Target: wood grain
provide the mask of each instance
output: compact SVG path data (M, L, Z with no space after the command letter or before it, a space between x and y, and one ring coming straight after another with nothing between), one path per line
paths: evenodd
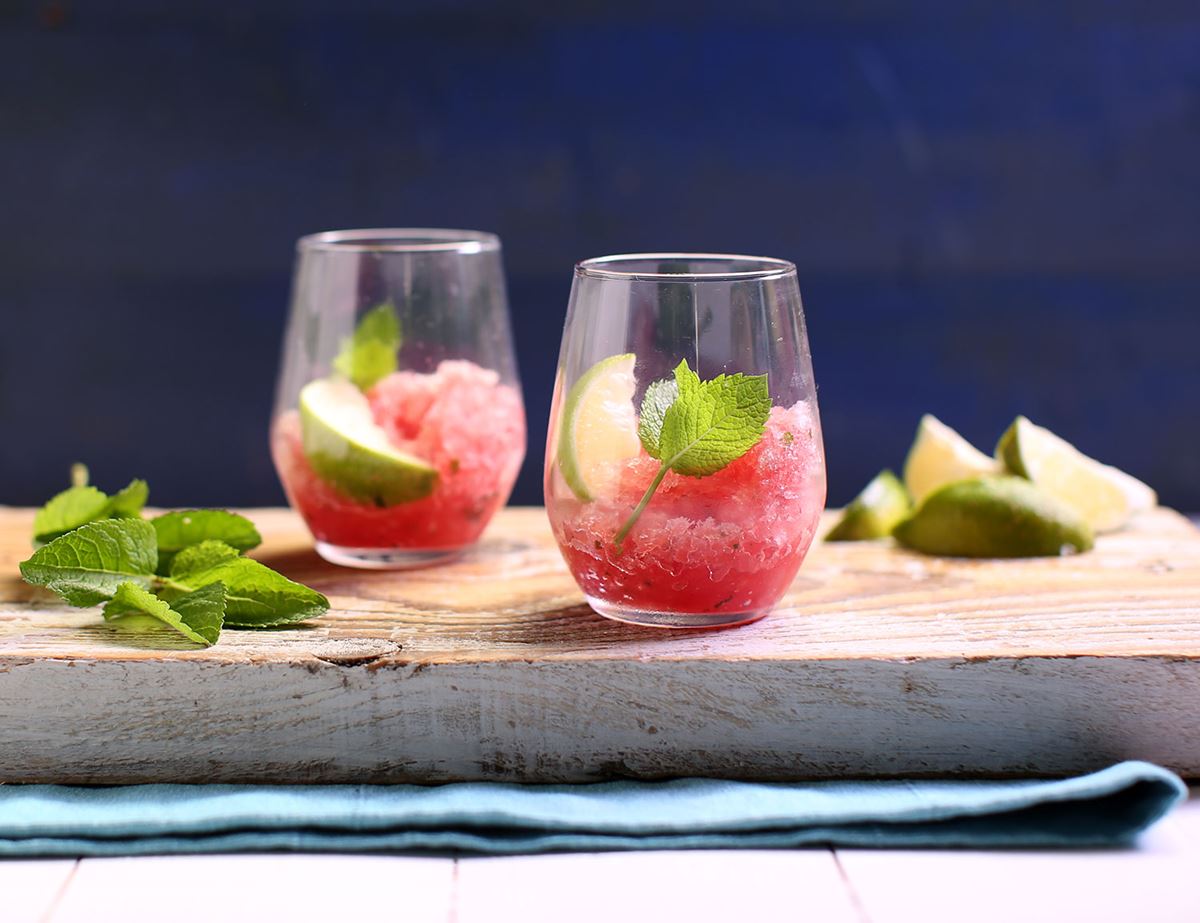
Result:
M185 649L168 635L134 638L104 624L97 610L70 610L15 577L17 561L28 555L29 511L0 509L0 728L0 780L96 782L155 780L424 781L475 778L578 781L616 776L722 775L761 778L884 775L1071 773L1134 757L1156 760L1189 775L1200 775L1200 533L1176 513L1156 510L1080 557L1024 561L952 561L909 554L879 543L817 545L780 609L758 624L721 632L668 632L610 623L590 612L562 564L540 509L510 509L499 515L478 547L445 567L401 574L344 570L322 563L295 515L283 510L249 510L267 540L257 557L330 595L332 612L308 625L267 632L227 632L213 649Z

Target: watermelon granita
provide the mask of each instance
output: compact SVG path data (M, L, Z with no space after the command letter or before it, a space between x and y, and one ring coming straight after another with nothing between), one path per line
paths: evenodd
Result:
M734 624L764 615L786 592L811 545L825 501L825 474L819 426L812 405L802 400L790 407L772 407L760 440L748 452L707 477L688 477L669 471L623 542L613 541L659 470L660 462L642 450L625 458L605 457L589 464L588 484L601 486L590 500L581 500L564 478L559 464L547 468L547 505L553 531L571 573L597 611L619 618L632 614L674 613L712 616L712 624Z
M311 416L306 418L302 394L301 409L281 414L273 429L272 454L289 499L319 542L345 549L452 551L476 541L495 512L507 501L525 453L525 423L522 399L517 389L502 383L497 373L465 360L441 361L434 373L392 372L366 391L366 400L380 445L354 449L357 468L341 479L329 460L313 452ZM372 494L356 490L375 473L381 456L403 477ZM394 462L392 451L408 461Z

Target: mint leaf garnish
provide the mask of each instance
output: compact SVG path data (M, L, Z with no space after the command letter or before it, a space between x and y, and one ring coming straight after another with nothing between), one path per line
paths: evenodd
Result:
M665 416L667 412L679 395L678 383L673 379L664 379L652 383L648 386L644 395L639 416L638 435L647 452L654 458L661 458L660 443L660 436Z
M89 523L55 539L35 552L29 559L19 564L22 575L27 582L50 589L72 605L82 607L95 605L112 597L118 586L127 581L149 588L157 561L157 545L153 528L148 522L138 519L107 519Z
M221 540L210 539L183 549L174 556L170 564L169 575L175 577L208 569L229 560L239 557L241 552Z
M661 458L668 467L680 474L700 477L713 474L743 455L758 442L764 431L771 407L766 375L750 376L741 374L721 375L709 381L703 381L689 369L685 359L674 372L680 394L664 415L660 441Z
M266 627L298 621L322 614L329 609L328 600L321 594L301 584L292 581L255 560L239 557L201 571L173 576L166 581L168 600L174 592L188 592L213 582L222 581L228 590L224 624L233 627Z
M210 540L219 540L241 552L252 549L261 544L261 536L252 522L245 517L228 511L215 509L211 510L184 510L165 513L150 520L157 535L159 558L157 569L160 574L169 573L173 557L185 548Z
M333 363L334 369L349 379L361 390L367 390L377 382L397 369L397 353L402 341L400 322L392 301L386 301L366 313L361 319L353 335L344 339L340 351Z
M143 587L133 582L124 582L117 587L112 599L104 606L103 614L106 620L113 620L135 615L150 616L166 624L194 642L208 646L216 643L222 627L226 598L226 589L222 583L216 582L179 597L171 604L151 593Z
M641 411L646 422L639 421L639 436L648 453L662 462L660 468L640 501L613 540L618 548L633 527L668 471L698 478L714 474L753 448L762 437L771 407L766 375L723 374L703 382L684 360L675 369L673 382L657 382L648 387ZM673 383L676 392L673 400L666 404Z

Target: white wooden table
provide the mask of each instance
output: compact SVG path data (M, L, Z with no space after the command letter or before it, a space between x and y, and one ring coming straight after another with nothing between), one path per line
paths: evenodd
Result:
M294 923L356 921L495 923L509 919L529 923L570 923L788 921L823 923L1008 923L1012 921L1190 923L1200 920L1200 787L1189 802L1149 833L1136 850L1071 852L1017 851L1005 852L866 850L726 851L576 854L495 858L267 854L0 862L0 919L6 923L68 923L115 920L125 923L211 923L215 920Z

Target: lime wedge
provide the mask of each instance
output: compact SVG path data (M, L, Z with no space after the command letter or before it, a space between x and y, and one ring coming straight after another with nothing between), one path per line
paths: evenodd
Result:
M1071 508L1024 478L1003 475L962 480L945 485L929 495L913 515L895 527L892 534L903 546L929 554L963 557L996 557L1000 558L1054 556L1088 550L1094 545L1092 531L1085 520Z
M640 455L636 414L633 402L636 386L634 374L635 356L628 353L608 357L595 364L581 376L567 394L563 406L557 456L557 461L564 479L574 494L581 500L587 502L605 494L620 471L617 462Z
M911 504L907 490L897 477L888 469L876 476L845 509L841 518L825 537L825 541L852 541L874 539L889 535L896 524L907 516L911 510Z
M954 430L927 413L921 418L913 445L910 449L904 466L903 479L914 503L919 504L936 489L953 481L999 473L1001 469L997 461L975 448Z
M1010 472L1029 479L1045 491L1073 508L1098 532L1110 531L1122 527L1134 513L1152 508L1158 502L1154 491L1136 478L1084 455L1059 436L1019 415L997 444L996 455Z
M299 401L304 452L315 472L347 496L364 503L385 507L426 497L434 490L438 472L424 460L397 450L375 421L365 395L349 381L337 377L311 382L301 390Z

